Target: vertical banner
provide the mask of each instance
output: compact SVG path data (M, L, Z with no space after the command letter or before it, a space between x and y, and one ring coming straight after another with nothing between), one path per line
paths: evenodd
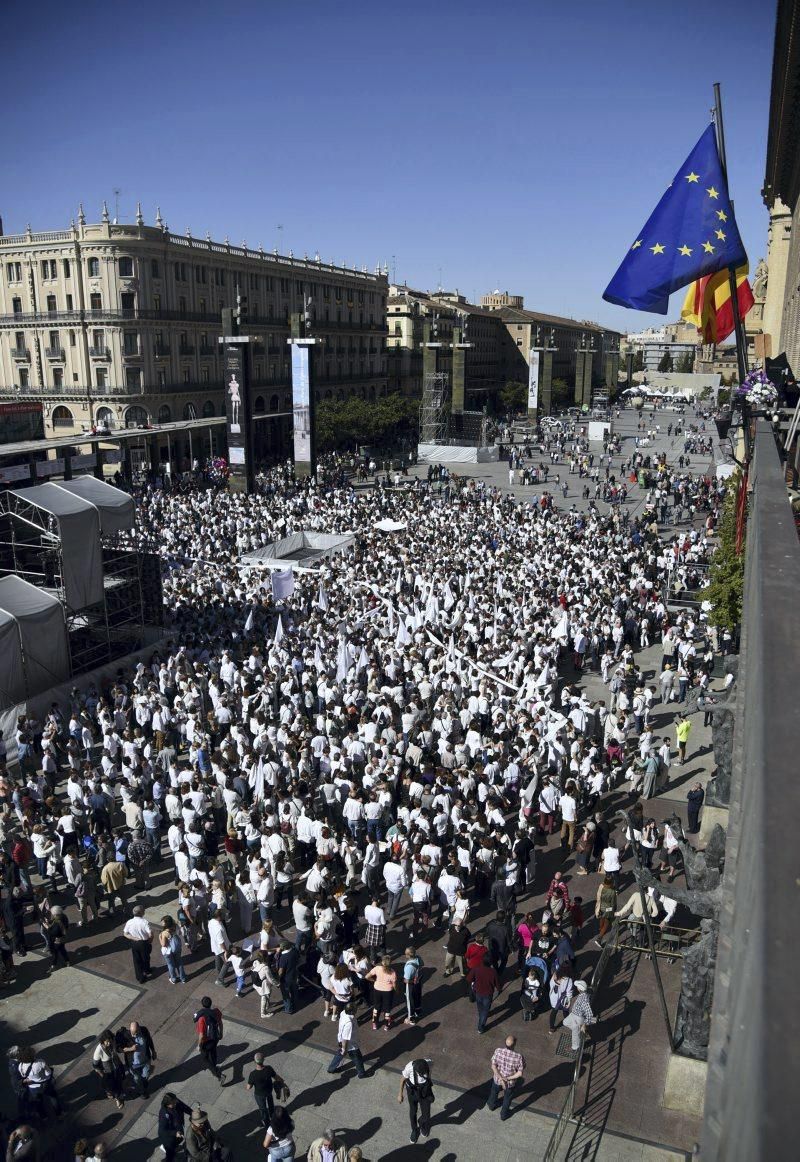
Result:
M462 414L465 409L465 375L466 349L461 328L454 328L452 338L453 345L452 353L451 414L456 415ZM435 348L433 352L435 360L436 353Z
M247 366L247 352L243 343L231 342L226 340L224 350L224 385L228 443L229 481L230 490L234 492L252 492L253 468Z
M310 380L310 347L302 342L293 341L291 345L293 430L294 459L296 476L310 476L314 470L313 458L312 407Z
M529 354L528 412L538 411L539 403L540 351L535 349L531 348Z

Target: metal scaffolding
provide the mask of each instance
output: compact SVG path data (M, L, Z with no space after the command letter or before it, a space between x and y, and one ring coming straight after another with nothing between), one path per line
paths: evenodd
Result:
M446 442L449 434L450 394L450 381L448 372L433 372L425 375L420 413L420 439L421 443L442 444Z

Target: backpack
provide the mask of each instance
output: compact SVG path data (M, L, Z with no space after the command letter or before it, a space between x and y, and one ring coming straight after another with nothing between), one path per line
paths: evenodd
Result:
M417 958L417 962L414 970L414 974L410 981L411 985L417 985L421 983L421 974L422 962L421 958Z
M433 1102L434 1096L430 1071L419 1083L406 1081L406 1086L410 1091L411 1096L419 1100L425 1100ZM422 1070L417 1068L417 1063L413 1061L413 1078L420 1078L422 1075Z
M206 1010L199 1015L196 1022L198 1034L202 1044L216 1042L220 1039L219 1028L215 1013L210 1010Z

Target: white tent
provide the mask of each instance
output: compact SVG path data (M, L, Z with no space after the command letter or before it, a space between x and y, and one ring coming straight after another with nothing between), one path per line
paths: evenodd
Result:
M57 533L61 545L62 575L66 604L72 610L80 610L104 600L102 555L100 541L100 515L95 505L51 482L21 490L10 490L11 495L16 498L13 514L24 519L27 505L46 514L48 519L38 518L52 534Z
M133 499L129 494L106 483L92 476L81 476L69 481L52 482L54 486L75 496L91 504L98 510L102 535L107 535L133 528L135 523L135 507Z

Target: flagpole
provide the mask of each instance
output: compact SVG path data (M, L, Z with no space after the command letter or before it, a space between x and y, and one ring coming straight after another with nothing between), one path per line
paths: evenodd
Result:
M744 382L748 369L747 365L746 336L743 323L739 313L738 292L735 266L728 266L729 282L729 291L731 299L734 325L734 332L736 339L737 361L740 385ZM721 167L727 184L728 179L721 97L720 84L715 82L713 86L715 107L715 131ZM733 200L731 200L731 209L733 209Z

